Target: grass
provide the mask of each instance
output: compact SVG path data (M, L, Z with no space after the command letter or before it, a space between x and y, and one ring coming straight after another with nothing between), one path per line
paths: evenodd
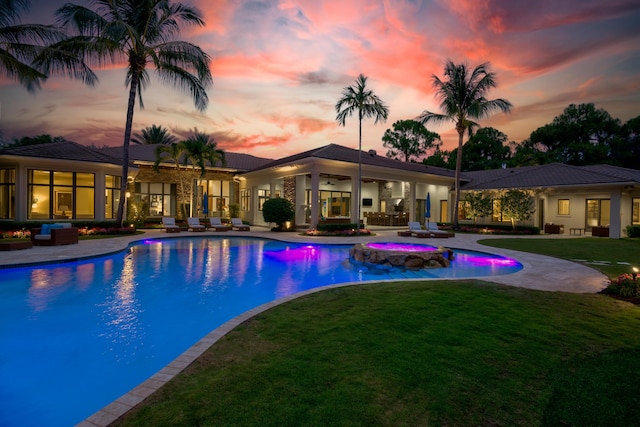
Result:
M385 283L332 289L300 298L262 313L229 333L183 372L116 424L126 426L213 425L256 426L306 425L355 426L363 425L402 426L511 425L515 426L556 425L635 425L640 417L637 385L640 380L640 307L604 296L542 292L473 281L434 281Z
M479 240L479 243L493 247L509 249L546 255L568 260L607 261L609 265L592 264L582 263L600 271L612 278L614 278L623 273L631 273L630 266L617 264L617 262L625 262L640 268L640 239L619 239L597 238L587 237L589 238L561 239L542 239L508 238Z

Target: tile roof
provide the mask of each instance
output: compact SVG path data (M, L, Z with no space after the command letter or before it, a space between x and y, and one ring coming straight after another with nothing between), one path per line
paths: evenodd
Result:
M595 185L618 184L633 182L640 183L640 171L604 165L593 166L575 166L558 163L553 163L545 165L511 168L482 171L464 172L464 177L470 181L460 188L464 190L475 190L494 189L551 187L581 185Z
M120 160L109 155L95 148L68 141L63 141L59 142L55 142L40 144L21 146L11 146L0 149L0 154L29 157L45 158L78 161L102 163L121 164Z
M225 151L226 164L225 168L243 172L258 168L267 163L272 162L272 159L268 159L254 156L249 154L237 153ZM158 144L131 144L129 147L129 154L130 160L135 161L155 162L155 151ZM122 159L122 147L109 147L101 149L104 152L119 159Z
M358 150L335 144L330 144L325 146L310 150L280 159L268 163L256 169L257 170L283 165L301 160L307 158L317 158L341 161L351 163L358 163ZM361 161L363 165L367 165L418 172L426 173L448 177L454 177L455 171L449 169L425 165L420 163L413 163L392 159L379 155L372 150L368 152L362 152Z

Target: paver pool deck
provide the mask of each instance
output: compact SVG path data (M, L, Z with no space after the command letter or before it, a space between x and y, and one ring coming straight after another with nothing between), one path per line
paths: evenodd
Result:
M14 266L39 264L45 262L62 262L99 256L125 250L131 243L151 238L212 237L221 238L234 236L241 237L256 237L291 242L333 244L353 244L363 242L399 242L427 244L494 253L517 259L524 267L518 272L501 276L479 278L487 281L512 286L545 291L557 291L577 293L595 293L603 289L608 283L607 277L598 271L584 265L547 256L490 247L479 244L478 240L503 237L458 233L455 237L446 239L420 239L397 236L398 228L374 229L375 236L331 237L309 237L294 233L274 233L262 227L252 226L250 232L229 231L225 233L207 232L195 233L186 231L168 234L157 230L146 230L144 234L106 239L82 240L77 244L61 246L35 246L29 249L0 252L0 268ZM148 380L80 423L81 427L107 426L154 392L190 364L212 345L235 327L252 317L274 306L307 294L320 291L331 286L326 286L297 294L257 307L231 320L217 328ZM542 235L525 238L583 238L578 236Z

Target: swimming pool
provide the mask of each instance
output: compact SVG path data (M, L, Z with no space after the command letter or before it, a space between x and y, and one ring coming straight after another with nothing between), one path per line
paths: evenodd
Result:
M449 278L488 276L512 273L523 268L517 261L504 257L456 249L456 258L450 268L417 271L383 270L350 263L347 256L350 245L317 245L286 243L254 238L189 237L185 238L143 241L118 254L77 262L0 270L0 426L66 426L78 423L148 378L216 327L244 312L267 302L311 288L337 283L392 279Z

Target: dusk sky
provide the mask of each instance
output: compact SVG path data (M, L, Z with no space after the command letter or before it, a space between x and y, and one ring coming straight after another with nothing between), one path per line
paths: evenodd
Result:
M143 95L145 110L135 109L133 132L154 124L163 126L182 139L195 130L211 134L223 150L276 158L332 143L358 148L358 117L348 119L345 127L337 126L334 107L344 87L353 84L359 72L369 77L368 85L387 105L391 111L386 123L374 125L373 120L363 122L363 150L374 149L384 155L381 137L395 121L414 118L426 109L440 113L431 84L433 73L441 77L445 61L466 62L472 67L486 61L497 75L498 86L488 97L508 99L514 106L510 114L498 114L480 122L481 126L492 126L507 134L510 141L523 141L534 129L549 123L571 103L593 103L623 122L640 114L640 2L636 0L539 0L534 2L519 0L345 0L335 1L309 0L257 1L231 0L186 0L202 11L207 28L185 27L180 37L201 46L212 58L213 87L208 91L210 106L204 113L198 112L188 94L162 84L151 71L152 82ZM14 82L0 76L0 131L5 140L45 133L89 145L122 145L128 91L125 87L125 67L116 64L97 71L100 81L94 89L67 78L51 78L33 95ZM22 23L54 23L54 11L65 2L58 0L31 0L31 13L23 17ZM441 134L445 149L454 148L458 141L451 123L428 128Z

